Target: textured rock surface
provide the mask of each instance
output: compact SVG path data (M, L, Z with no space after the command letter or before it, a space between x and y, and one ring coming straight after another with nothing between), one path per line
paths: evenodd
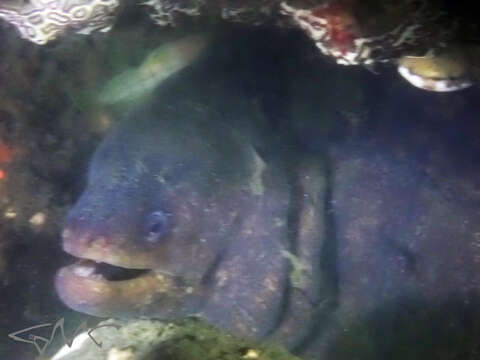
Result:
M299 358L289 354L279 347L258 344L247 340L239 339L223 333L212 327L197 321L186 321L181 324L166 324L162 322L151 320L126 321L118 320L108 320L98 324L99 328L92 331L91 335L97 343L101 343L101 348L89 338L85 339L79 349L63 356L59 353L51 360L149 360L160 359L197 360L238 359L269 360L294 360Z
M433 0L411 1L381 1L371 0L367 1L347 0L312 1L248 0L239 1L225 0L150 0L141 4L150 9L151 19L158 25L176 25L191 17L201 17L203 22L208 23L221 21L242 23L252 26L268 24L279 26L298 26L311 38L322 53L334 59L337 63L345 65L371 64L380 61L390 61L408 54L424 54L427 50L448 46L450 41L457 41L461 32L473 39L471 32L479 30L469 24L458 25L462 20L455 14L447 14L452 8ZM86 34L94 30L108 31L111 27L117 9L121 5L139 5L135 1L101 0L76 1L66 0L45 1L39 0L24 2L11 0L0 6L0 16L12 24L19 30L22 37L42 45L70 30Z

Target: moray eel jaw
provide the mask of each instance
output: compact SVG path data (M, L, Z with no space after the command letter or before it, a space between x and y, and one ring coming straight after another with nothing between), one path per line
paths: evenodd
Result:
M81 235L67 228L63 233L63 250L80 259L73 264L62 268L57 272L55 283L57 293L65 304L75 310L97 316L105 317L114 316L120 313L126 316L138 316L149 312L151 306L155 303L155 308L164 318L169 318L172 313L177 313L180 303L184 304L190 296L199 297L198 288L186 282L180 277L167 272L156 269L143 267L140 265L149 263L149 253L137 252L135 257L125 251L120 251L113 240L105 237L93 237L86 234Z
M195 288L187 285L173 276L152 270L135 270L115 269L116 276L131 276L135 271L138 276L130 279L122 280L110 280L112 271L105 270L105 265L89 260L81 260L74 264L64 267L58 271L55 281L57 293L65 304L75 310L97 316L108 317L121 313L126 315L137 316L148 311L151 304L155 303L156 308L163 307L165 317L169 317L170 313L177 311L179 300L185 301L186 297L195 295Z

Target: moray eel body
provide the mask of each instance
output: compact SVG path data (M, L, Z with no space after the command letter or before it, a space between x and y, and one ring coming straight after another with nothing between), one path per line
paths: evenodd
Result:
M356 133L338 121L331 128L318 121L327 115L329 103L336 103L326 94L357 94L343 72L304 68L294 63L274 77L290 74L283 84L291 87L288 124L293 126L287 135L307 142L272 141L277 135L238 86L252 78L255 86L261 86L258 73L237 64L238 56L223 68L222 61L208 61L215 69L195 65L166 80L147 103L140 104L108 134L91 161L86 189L67 217L63 234L63 248L81 260L58 271L55 284L60 298L72 309L99 316L177 319L194 314L237 335L276 340L314 359L382 359L396 353L398 358L434 358L443 347L450 358L455 346L460 359L471 346L471 353L477 352L480 299L480 213L478 123L472 120L480 111L478 102L465 96L468 105L453 106L441 97L420 98L410 87L392 87L392 93L374 88L368 96L375 109L363 130ZM244 55L261 52L237 41L227 41ZM263 63L264 57L256 57L255 64ZM232 54L225 44L221 51Z

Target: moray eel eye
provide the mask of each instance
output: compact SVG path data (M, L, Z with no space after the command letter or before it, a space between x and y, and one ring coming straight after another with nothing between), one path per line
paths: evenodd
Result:
M148 217L146 228L146 241L152 243L159 241L168 231L170 227L169 224L169 215L162 211L158 210L151 213Z

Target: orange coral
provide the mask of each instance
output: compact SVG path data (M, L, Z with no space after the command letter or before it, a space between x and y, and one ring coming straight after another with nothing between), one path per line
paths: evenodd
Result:
M329 40L331 46L337 48L343 55L354 47L354 41L357 36L356 23L351 9L345 1L331 1L318 6L311 11L312 16L319 19L325 19L326 36Z
M9 146L4 143L0 141L0 164L5 164L11 162L15 153L15 150ZM4 180L6 177L6 172L4 168L0 168L0 180Z
M11 161L13 157L13 152L14 152L10 147L5 144L1 142L0 143L0 163L7 163Z

